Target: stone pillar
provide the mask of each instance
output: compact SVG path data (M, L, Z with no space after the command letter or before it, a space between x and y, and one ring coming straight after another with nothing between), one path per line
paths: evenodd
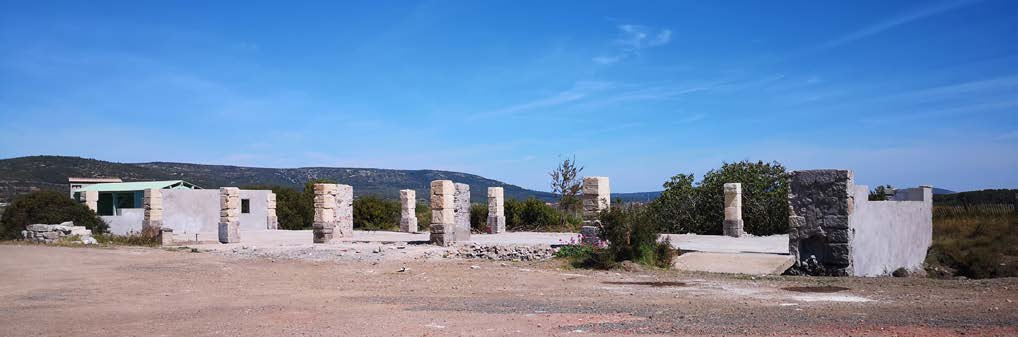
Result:
M741 183L724 183L724 212L723 233L725 236L738 237L745 235L744 228L744 222L742 218L742 194Z
M333 239L334 231L336 224L336 210L337 204L336 200L337 184L314 184L314 201L315 213L313 223L313 243L328 243Z
M590 225L596 223L599 212L610 208L610 190L608 177L584 177L582 187L582 202L583 208L582 215L584 223Z
M240 241L239 233L240 221L239 222L241 204L239 187L222 187L220 190L220 206L221 210L218 228L219 241L222 243L236 243Z
M459 183L455 183L454 205L455 209L454 222L455 220L456 228L454 238L455 241L469 241L471 232L470 215L470 188L468 184Z
M84 203L87 207L97 213L98 197L98 191L83 191L82 194L84 199Z
M505 229L506 221L504 210L504 191L503 187L489 187L487 192L488 200L488 215L487 220L488 230L490 234L496 234L503 233L507 230Z
M335 222L336 220L335 232L340 237L344 237L348 238L353 237L353 188L349 185L337 184L336 187L336 195Z
M789 180L789 194L788 198L790 210L789 252L796 259L796 267L808 274L817 275L845 276L854 274L851 256L851 244L853 233L849 228L855 201L853 194L855 187L851 170L807 170L791 172Z
M146 189L143 196L144 214L142 225L142 235L150 237L155 237L159 235L163 222L163 203L161 189Z
M455 239L455 209L454 204L455 184L450 180L436 180L431 182L430 191L430 204L432 213L430 226L431 230L430 238L432 243L441 246L451 246Z
M278 218L276 212L276 195L270 191L267 195L266 204L266 229L271 230L278 230Z
M416 215L416 194L415 190L409 189L400 190L401 211L400 226L400 230L403 232L414 233L418 231L418 221Z

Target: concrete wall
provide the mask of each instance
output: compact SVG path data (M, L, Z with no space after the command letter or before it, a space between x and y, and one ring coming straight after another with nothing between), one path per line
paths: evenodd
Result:
M852 244L853 276L879 276L888 275L895 270L902 267L914 271L921 269L928 249L932 241L932 187L924 187L898 190L893 201L867 201L869 188L863 185L855 186L854 209L849 225L854 233Z
M120 215L118 216L99 216L110 226L110 233L118 235L127 235L140 233L142 226L142 222L144 219L144 209L140 208L133 208L131 209L119 209Z
M163 228L172 228L175 234L181 233L217 232L220 213L219 189L180 190L163 190Z
M197 190L183 189L163 189L163 228L171 228L176 233L217 232L220 213L219 189L201 189ZM271 191L263 190L240 190L241 199L250 199L250 213L240 214L240 229L245 231L254 230L266 230L267 222L266 205L267 195ZM144 208L124 209L117 210L123 215L117 216L101 216L111 226L111 233L121 235L141 232L144 215Z
M240 190L240 196L241 200L248 199L250 204L250 213L241 213L240 218L240 229L245 231L254 230L267 230L267 209L266 204L268 195L272 191L266 190Z

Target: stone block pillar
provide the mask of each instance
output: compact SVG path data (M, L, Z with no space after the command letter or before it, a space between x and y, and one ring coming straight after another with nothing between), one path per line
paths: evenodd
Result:
M161 189L145 189L143 197L144 217L142 223L142 235L150 237L155 237L159 235L163 224L163 202Z
M608 177L584 177L582 185L582 204L583 208L582 215L584 224L592 225L597 222L597 217L599 212L610 208L610 190Z
M789 180L789 200L790 214L789 251L796 261L796 267L809 274L816 275L844 276L853 274L851 245L853 234L849 227L855 203L853 192L855 188L851 170L807 170L791 172Z
M336 197L335 220L336 222L335 233L342 237L348 238L353 237L353 188L349 185L337 184L336 187Z
M337 184L314 184L314 201L315 213L313 223L313 243L329 243L333 238L336 225L336 210L337 204L336 200Z
M268 192L266 200L266 229L271 230L278 230L278 218L276 212L276 196L273 192Z
M436 180L431 182L430 191L430 204L432 213L430 226L431 230L430 238L432 243L441 246L451 246L455 240L455 208L454 204L455 186L451 180Z
M455 209L455 215L454 216L456 227L454 238L455 241L466 241L470 239L471 230L470 217L470 188L468 184L459 183L455 183L454 205Z
M742 194L741 183L724 183L724 212L723 233L725 236L736 237L745 236L744 223L742 217Z
M505 233L506 220L504 210L504 191L503 187L489 187L487 192L488 202L488 215L487 219L488 231L491 234Z
M235 243L240 242L239 230L240 226L240 211L241 204L239 187L222 187L220 190L220 218L218 226L218 234L220 243Z
M401 211L400 226L400 230L403 232L414 233L418 231L418 221L416 215L416 194L415 190L409 189L400 190Z
M98 208L98 191L85 191L82 192L84 200L84 204L90 209L96 212Z

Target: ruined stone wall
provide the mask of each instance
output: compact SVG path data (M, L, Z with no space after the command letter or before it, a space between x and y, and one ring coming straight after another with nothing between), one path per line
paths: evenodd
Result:
M847 170L808 170L792 172L790 176L790 191L789 198L790 216L789 251L795 257L797 269L808 274L842 276L872 276L887 275L899 268L920 269L932 236L932 188L922 187L929 190L929 197L921 201L867 201L868 187L854 185L852 172Z
M488 216L487 220L488 230L489 234L496 234L503 233L507 230L505 229L506 221L504 210L504 191L503 187L489 187L487 192L488 208Z
M432 213L430 226L431 232L430 237L430 241L434 244L441 246L451 246L455 240L455 184L450 180L436 180L431 182L430 191L430 204Z
M470 239L471 230L470 219L470 188L468 184L459 183L455 183L455 192L454 196L455 212L454 219L456 225L454 241L466 241Z
M409 189L400 190L401 213L400 224L400 231L403 232L414 233L418 231L418 220L416 216L416 194L415 190Z

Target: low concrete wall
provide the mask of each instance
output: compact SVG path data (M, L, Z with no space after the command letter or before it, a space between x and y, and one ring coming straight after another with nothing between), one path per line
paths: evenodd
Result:
M140 208L131 208L129 209L118 209L120 215L116 216L99 216L110 226L110 233L117 235L127 235L140 233L142 227L142 223L144 219L144 209Z
M914 271L921 269L928 249L932 241L932 187L923 187L898 190L893 201L868 201L869 186L857 185L854 192L854 209L848 225L855 232L851 244L853 276L879 276L888 275L898 268L904 268Z

